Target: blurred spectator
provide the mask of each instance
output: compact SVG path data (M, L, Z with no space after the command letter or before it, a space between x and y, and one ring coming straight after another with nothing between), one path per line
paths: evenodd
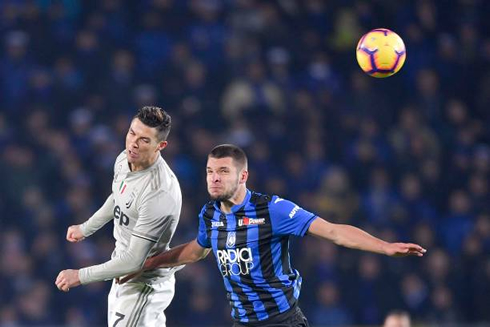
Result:
M384 322L383 327L410 327L411 325L410 317L408 313L403 311L391 311L386 317Z
M230 121L242 115L246 114L250 117L256 116L253 123L259 123L258 117L268 118L268 114L278 114L284 110L283 95L281 91L275 83L269 80L266 76L265 68L261 62L253 62L247 65L245 80L240 78L230 84L223 96L222 109L223 107L223 114Z
M336 326L344 326L352 323L352 317L350 316L348 311L339 299L339 291L336 285L331 282L327 282L320 285L317 292L317 304L315 309L311 318L312 323L317 325Z
M349 179L346 173L342 168L336 167L328 170L322 178L322 181L319 192L317 196L317 206L319 213L319 215L330 221L338 223L349 223L356 211L358 206L358 198L355 192L351 188Z

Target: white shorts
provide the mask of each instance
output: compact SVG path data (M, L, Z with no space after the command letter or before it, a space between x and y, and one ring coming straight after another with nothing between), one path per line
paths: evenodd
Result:
M151 326L166 327L166 319L164 311L169 305L174 296L175 290L175 278L173 274L160 283L148 284L141 282L130 282L120 285L113 282L108 298L108 327L131 327L142 326L147 327Z

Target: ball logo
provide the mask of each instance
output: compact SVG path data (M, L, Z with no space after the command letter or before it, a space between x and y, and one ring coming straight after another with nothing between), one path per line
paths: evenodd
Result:
M217 250L217 256L219 267L223 277L243 275L248 275L254 266L253 261L252 252L250 248L243 248L239 249L229 249Z

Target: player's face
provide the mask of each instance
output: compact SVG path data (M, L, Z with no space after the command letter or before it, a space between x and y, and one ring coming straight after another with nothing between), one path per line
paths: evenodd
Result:
M126 153L128 162L132 165L133 168L138 169L145 168L152 164L157 157L160 150L162 150L167 145L167 141L158 141L156 128L150 127L144 124L136 117L131 123L126 138Z
M246 179L246 172L243 168L239 171L231 157L217 158L208 157L207 168L206 167L207 175L207 184L208 192L212 200L223 201L231 199L236 193L240 185L245 183Z

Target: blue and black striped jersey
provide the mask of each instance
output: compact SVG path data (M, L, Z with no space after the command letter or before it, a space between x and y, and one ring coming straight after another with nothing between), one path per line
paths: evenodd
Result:
M248 190L243 203L232 207L231 213L227 214L221 212L218 201L211 201L204 206L199 217L199 230L197 241L200 245L206 248L212 248L227 291L227 296L232 308L232 316L234 320L244 323L252 323L272 318L286 312L295 306L300 293L302 279L297 270L291 267L289 255L289 235L301 236L305 235L311 223L317 216L301 208L294 203L276 196L263 195Z

